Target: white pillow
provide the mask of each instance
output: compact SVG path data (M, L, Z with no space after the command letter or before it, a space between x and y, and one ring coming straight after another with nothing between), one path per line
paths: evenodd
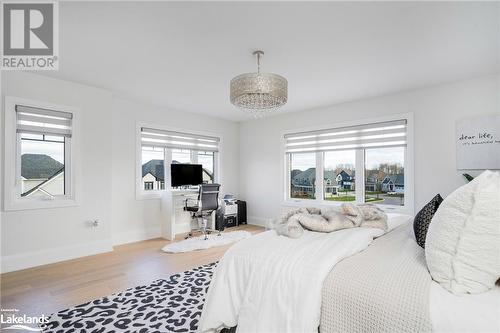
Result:
M441 204L431 222L427 234L425 252L428 268L433 279L451 292L456 294L484 292L492 288L500 275L500 176L498 172L485 171L471 182L459 188L449 195Z

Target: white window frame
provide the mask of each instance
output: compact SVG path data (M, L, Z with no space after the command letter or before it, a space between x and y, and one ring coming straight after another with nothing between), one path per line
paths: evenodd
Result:
M4 106L5 110L4 135L4 159L5 163L4 174L4 210L8 211L13 210L22 210L67 207L79 205L79 192L80 187L78 183L79 179L78 175L79 137L78 118L79 110L74 107L60 105L11 96L6 96ZM72 134L71 138L65 138L65 195L49 197L21 197L21 157L20 153L21 143L20 139L21 135L17 133L16 105L22 105L32 107L72 113Z
M283 190L282 206L340 206L343 202L328 201L323 199L323 186L324 181L323 177L324 169L323 161L324 157L324 152L316 152L316 176L315 199L302 199L290 197L290 155L285 153L285 144L284 135L289 134L318 130L360 125L380 122L400 120L406 119L407 123L406 131L406 138L407 142L405 150L404 162L405 193L403 206L375 204L385 211L410 214L414 215L414 142L413 113L406 113L380 117L332 124L319 127L311 127L288 130L281 133L281 148L283 177L281 177ZM365 167L365 149L354 149L356 153L355 167L356 173L355 185L356 189L355 192L356 200L352 203L363 203L365 195L364 179Z
M143 127L160 130L189 133L197 135L210 136L219 138L219 151L214 153L214 183L223 184L221 163L223 155L223 136L219 133L199 131L195 131L188 129L173 128L166 126L160 126L156 124L144 122L138 122L136 125L136 200L161 199L162 193L172 191L170 181L166 181L171 172L170 167L172 160L172 149L166 148L164 150L164 158L165 190L144 190L142 180L142 152L141 129ZM194 150L191 150L191 161L197 161L197 154L194 154Z

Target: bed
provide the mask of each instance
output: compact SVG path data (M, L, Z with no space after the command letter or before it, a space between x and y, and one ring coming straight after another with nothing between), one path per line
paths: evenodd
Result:
M406 224L397 228L383 237L374 240L367 250L346 259L335 266L324 281L322 291L322 303L320 331L325 332L500 332L500 287L496 287L486 293L459 296L449 292L432 280L426 266L423 249L418 246L414 240L412 225Z
M376 228L357 228L342 230L326 234L309 232L295 240L276 235L274 231L268 231L235 244L221 260L210 286L200 322L201 332L211 332L236 326L238 332L318 332L343 332L455 332L459 331L500 332L499 316L500 306L499 288L473 297L461 297L451 294L432 281L426 267L423 250L414 242L411 225L412 216L397 214L389 214L387 234ZM456 313L464 313L460 319L453 319Z

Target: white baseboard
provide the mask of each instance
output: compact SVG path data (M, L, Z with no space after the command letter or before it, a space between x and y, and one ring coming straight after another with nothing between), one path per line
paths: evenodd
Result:
M113 234L113 246L125 244L135 242L161 237L161 230L160 225L156 227L152 227L145 229L138 229Z
M253 225L261 226L264 227L268 227L269 225L269 221L272 219L270 218L259 217L253 216L248 216L248 219L247 223Z
M112 251L111 240L105 239L82 244L61 247L38 251L12 255L4 256L1 259L1 272L5 273L33 267L54 263L86 256Z

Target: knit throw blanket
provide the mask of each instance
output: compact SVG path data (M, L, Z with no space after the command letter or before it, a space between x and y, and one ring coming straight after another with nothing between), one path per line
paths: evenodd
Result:
M420 332L431 332L431 325L429 307L429 294L431 282L431 278L425 263L424 252L413 239L412 226L409 224L398 227L384 236L377 239L364 251L342 261L335 266L323 283L322 296L322 307L320 332Z
M293 238L297 238L303 235L304 230L308 230L318 232L331 232L343 229L357 227L370 227L379 228L385 231L387 230L387 215L380 209L374 205L368 204L364 204L356 205L347 203L341 205L339 209L332 208L324 210L312 207L294 209L285 214L280 218L275 220L271 223L270 228L276 230L278 235L282 235Z

